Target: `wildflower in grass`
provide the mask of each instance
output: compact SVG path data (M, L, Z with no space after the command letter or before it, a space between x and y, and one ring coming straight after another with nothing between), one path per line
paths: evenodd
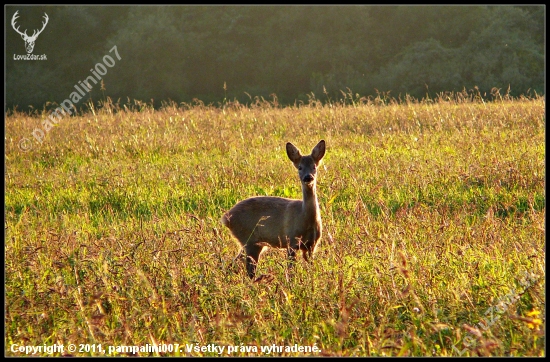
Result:
M541 312L535 309L533 309L533 310L527 313L525 317L520 316L516 316L513 318L524 322L525 322L530 329L539 330L539 328L542 323L542 321L538 316Z
M527 313L527 317L535 317L533 318L528 318L531 320L529 321L525 321L527 322L527 326L531 329L539 330L539 327L542 323L542 321L538 316L541 312L535 309L534 308L531 312Z

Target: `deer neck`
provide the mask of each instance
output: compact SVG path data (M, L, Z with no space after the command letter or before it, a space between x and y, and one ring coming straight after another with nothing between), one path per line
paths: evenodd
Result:
M303 200L302 207L302 211L307 215L316 216L318 212L318 202L316 192L316 183L315 181L310 185L302 183Z

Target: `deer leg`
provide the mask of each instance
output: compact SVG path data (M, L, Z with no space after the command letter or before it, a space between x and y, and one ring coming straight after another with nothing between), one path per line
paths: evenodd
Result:
M306 242L300 244L300 250L302 250L302 254L305 261L309 263L309 260L312 256L315 246L316 232L312 232L307 235Z
M303 244L302 249L301 247L303 257L306 262L310 262L310 259L312 256L315 246L313 243L305 243L307 244Z
M305 250L302 250L302 255L305 261L308 262L309 262L309 259L311 255L311 250L307 249L303 249Z
M289 281L292 279L293 275L294 263L295 265L296 259L296 255L297 249L294 249L290 244L287 248L287 256L288 262L287 269L285 274L286 276L286 280Z
M297 249L295 249L290 246L287 249L287 257L291 265L294 264L294 263L296 259L296 255Z
M246 264L246 255L243 249L241 247L241 249L239 252L232 261L230 265L232 270L236 271L239 263L239 266L241 262L244 264Z
M253 245L249 245L245 247L246 257L246 267L248 275L251 279L255 277L256 269L260 254L263 249L263 246Z
M289 274L291 274L292 270L294 267L296 260L296 254L299 250L300 246L300 239L298 238L290 238L294 242L290 242L287 248L288 270ZM290 275L287 275L287 280L289 276Z
M239 260L240 260L244 261L245 259L245 254L243 249L241 247L241 249L234 259L233 260L233 264L237 262Z

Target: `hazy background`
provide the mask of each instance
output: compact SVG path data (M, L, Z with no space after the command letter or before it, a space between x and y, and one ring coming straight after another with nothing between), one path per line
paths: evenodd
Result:
M5 6L6 37L5 100L7 108L42 107L47 101L60 103L74 91L74 85L91 75L90 69L104 57L115 44L122 59L103 77L105 90L98 86L77 105L82 106L90 97L95 101L107 96L125 103L128 99L153 100L156 106L163 100L190 102L194 97L210 104L236 99L247 104L255 95L270 98L276 94L280 103L293 103L297 100L307 100L312 91L321 100L341 96L340 89L367 96L390 91L391 96L410 94L415 97L434 96L439 92L478 88L489 97L493 87L500 88L502 94L510 87L512 95L544 93L545 63L545 6L157 6ZM47 54L46 61L14 60L14 55L26 54L23 40L11 27L12 15L19 10L17 25L30 35L42 26L44 11L49 16L49 23L37 39L33 55Z

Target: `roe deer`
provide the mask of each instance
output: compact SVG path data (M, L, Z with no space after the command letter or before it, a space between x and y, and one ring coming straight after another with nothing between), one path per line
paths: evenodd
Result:
M258 261L261 254L267 246L287 249L287 255L291 262L295 261L297 251L301 250L306 261L311 257L321 236L322 230L322 224L316 192L316 178L317 168L325 153L325 141L321 140L312 150L311 155L303 156L298 148L291 143L286 143L286 153L297 169L302 188L303 199L299 200L277 197L261 196L249 198L238 203L223 215L221 222L229 228L242 247L241 251L236 259L242 256L243 250L246 255L246 267L249 278L254 278Z

